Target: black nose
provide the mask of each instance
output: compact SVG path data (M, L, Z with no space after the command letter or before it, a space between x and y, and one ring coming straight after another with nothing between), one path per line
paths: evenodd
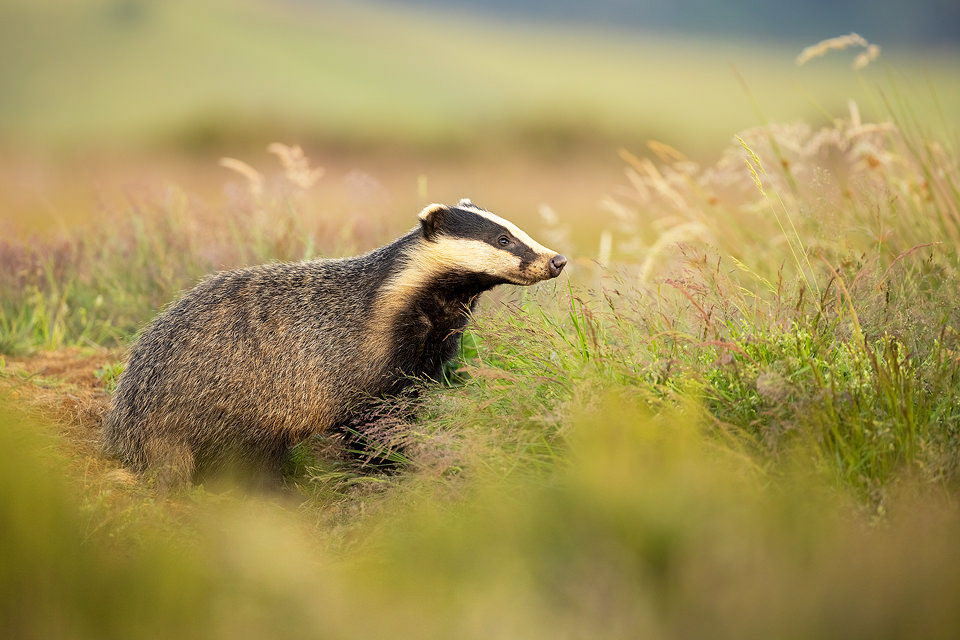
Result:
M560 274L567 262L567 259L562 255L558 254L551 259L549 263L549 266L551 277L556 277Z

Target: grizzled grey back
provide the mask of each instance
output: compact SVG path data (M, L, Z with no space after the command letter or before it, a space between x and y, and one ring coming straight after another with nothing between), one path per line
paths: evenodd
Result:
M416 378L439 379L443 364L457 356L460 338L480 294L500 284L530 285L560 275L567 259L541 245L510 222L464 199L454 206L431 204L419 213L420 225L390 244L358 257L263 265L213 274L172 304L149 325L131 351L104 425L104 444L109 451L134 470L154 475L165 488L189 481L198 468L217 468L239 463L258 474L278 477L291 447L312 435L355 421L365 399L401 394Z

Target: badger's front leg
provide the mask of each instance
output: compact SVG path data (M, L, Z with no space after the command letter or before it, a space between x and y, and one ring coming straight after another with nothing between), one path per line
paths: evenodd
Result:
M416 416L418 392L414 386L399 395L372 401L357 409L329 430L342 438L345 450L351 458L366 467L370 467L380 470L393 470L407 460L404 454L407 444L406 440L410 433L410 423Z

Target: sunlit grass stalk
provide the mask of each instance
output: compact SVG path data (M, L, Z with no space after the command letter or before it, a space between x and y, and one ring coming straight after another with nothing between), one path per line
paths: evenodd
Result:
M770 206L770 210L774 215L784 237L787 241L794 260L807 286L819 295L819 286L815 278L808 277L815 272L810 263L808 253L804 247L802 239L794 224L791 216L779 193L775 192L776 202L790 226L792 237L783 224L780 214L763 185L761 177L767 175L762 163L758 157L742 138L738 137L739 142L750 158L746 161L755 181L758 190Z

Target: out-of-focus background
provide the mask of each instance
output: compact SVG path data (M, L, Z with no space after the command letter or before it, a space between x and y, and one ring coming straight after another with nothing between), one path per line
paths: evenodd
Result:
M231 154L259 167L267 161L266 144L276 141L300 145L329 172L316 202L331 213L356 208L358 199L386 198L382 206L409 213L424 199L449 200L464 195L522 216L545 203L571 218L598 214L596 203L621 177L620 147L645 157L647 140L663 142L696 159L714 159L737 131L769 121L823 123L845 112L848 99L856 99L867 117L879 108L875 85L895 75L933 132L955 125L960 111L960 7L949 0L898 2L627 2L619 0L579 3L436 1L332 2L324 0L157 0L65 0L57 3L2 0L0 10L0 208L22 226L44 228L86 216L90 199L111 199L134 183L174 181L196 192L218 192L224 174L215 159ZM815 59L800 68L793 61L806 44L855 31L884 50L880 60L856 74L849 69L856 52Z

